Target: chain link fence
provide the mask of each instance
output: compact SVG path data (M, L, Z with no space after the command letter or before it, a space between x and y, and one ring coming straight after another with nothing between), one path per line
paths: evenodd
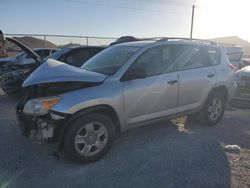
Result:
M35 34L4 34L5 37L12 37L23 43L29 47L33 49L34 48L59 48L70 47L86 45L87 46L106 46L115 41L118 38L106 37L102 37L84 36L78 35L80 36L72 35L55 35ZM8 54L9 56L13 56L21 50L16 46L10 43L7 43L7 48Z

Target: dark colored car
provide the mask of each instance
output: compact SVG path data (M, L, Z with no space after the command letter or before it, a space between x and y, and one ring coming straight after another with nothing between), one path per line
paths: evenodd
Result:
M1 58L0 61L0 75L4 72L11 70L11 67L14 66L29 64L34 63L35 61L32 57L32 56L24 52L19 52L15 57L11 57ZM41 58L45 58L57 51L59 49L47 48L34 48L33 51L38 54Z
M241 69L236 72L236 77L237 85L237 90L236 94L231 103L231 105L235 107L246 108L250 108L250 66L247 66Z
M111 45L108 46L112 46L118 44L127 42L131 42L138 41L138 39L132 36L123 36L119 38L115 41L109 44Z
M20 91L23 81L37 68L46 60L50 58L57 60L76 67L79 67L86 62L86 61L99 52L104 49L104 47L92 46L86 46L71 48L66 48L59 50L48 57L46 58L42 58L36 53L20 42L14 39L10 38L5 39L9 40L17 45L31 57L36 61L33 63L25 64L11 64L9 68L8 66L8 71L3 73L2 76L3 80L2 85L2 89L8 94L12 94Z

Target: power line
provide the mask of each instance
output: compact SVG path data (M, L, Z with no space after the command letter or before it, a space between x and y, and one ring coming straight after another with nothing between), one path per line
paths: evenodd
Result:
M154 4L166 5L173 6L184 7L188 7L188 8L194 4L195 2L190 3L182 2L181 3L175 0L165 0L167 1L159 0L138 0L136 1L147 2Z
M81 3L87 5L96 6L100 6L117 8L133 10L141 11L156 12L161 13L176 14L191 15L188 13L186 13L174 11L165 10L155 9L143 8L133 7L117 5L118 4L103 3L91 2L83 0L65 0L63 1L74 3Z

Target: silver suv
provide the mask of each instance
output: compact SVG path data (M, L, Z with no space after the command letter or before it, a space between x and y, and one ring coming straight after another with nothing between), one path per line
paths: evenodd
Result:
M115 45L104 50L92 58L80 68L73 67L55 60L50 59L33 72L23 84L25 92L23 99L17 106L17 113L19 124L24 135L49 142L58 142L60 146L72 160L85 163L95 161L104 156L112 146L114 139L117 134L135 126L180 116L196 114L204 125L212 126L218 123L222 118L226 103L230 101L236 90L234 68L229 62L223 47L211 42L184 39L180 40L166 38L155 41L139 41Z

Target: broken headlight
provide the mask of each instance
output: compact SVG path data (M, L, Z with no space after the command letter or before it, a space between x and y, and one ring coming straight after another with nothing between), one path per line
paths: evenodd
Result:
M25 105L23 111L26 114L30 115L34 115L39 116L47 114L50 109L52 108L60 101L61 97L56 96L54 97L50 97L34 99L29 100Z

